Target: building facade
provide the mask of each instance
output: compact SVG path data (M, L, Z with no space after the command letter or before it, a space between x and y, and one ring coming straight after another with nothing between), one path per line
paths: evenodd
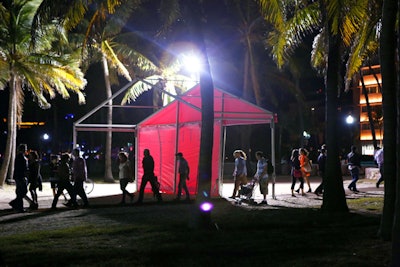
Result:
M371 125L367 110L367 99L371 110L372 125L373 125L375 132L375 136L378 146L382 147L383 135L383 119L382 104L381 79L380 66L378 65L370 66L361 68L362 77L358 83L357 91L358 90L357 94L353 94L358 98L359 113L359 138L362 151L362 154L370 155L374 155L373 137L371 129ZM363 92L363 84L364 84L367 95Z

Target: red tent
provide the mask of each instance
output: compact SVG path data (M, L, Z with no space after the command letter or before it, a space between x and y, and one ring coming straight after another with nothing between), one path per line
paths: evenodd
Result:
M136 152L137 165L136 172L137 182L140 186L143 171L141 165L144 149L148 148L155 161L155 174L158 178L161 185L161 191L172 194L176 192L179 178L176 174L176 167L175 154L181 151L188 162L190 169L190 179L187 184L191 195L197 194L197 182L200 146L201 124L201 103L200 86L197 85L157 112L137 125ZM271 146L274 150L274 114L231 94L215 88L214 93L214 137L212 157L212 185L211 196L221 195L224 151L224 130L226 126L258 124L270 124L272 133ZM274 164L274 151L271 151L272 160ZM145 191L151 190L149 183Z

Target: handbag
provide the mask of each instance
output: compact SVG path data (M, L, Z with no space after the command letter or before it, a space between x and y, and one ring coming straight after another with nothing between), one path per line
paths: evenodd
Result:
M312 170L311 164L309 160L304 166L303 169L304 167L304 171L310 173Z
M293 169L293 177L298 178L302 177L302 174L301 170L295 169Z

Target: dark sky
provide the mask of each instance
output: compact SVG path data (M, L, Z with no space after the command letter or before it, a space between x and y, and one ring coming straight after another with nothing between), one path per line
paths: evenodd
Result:
M215 86L241 96L242 90L242 79L243 51L238 42L237 22L225 7L222 1L206 1L206 8L208 23L206 37L208 48L208 54ZM41 128L28 131L22 130L18 132L20 142L37 143L42 133L47 132L53 135L58 135L58 139L67 141L71 139L71 127L72 121L64 119L67 114L74 114L74 120L78 119L105 100L104 85L102 70L99 65L93 65L86 74L88 85L85 90L86 94L87 104L82 106L77 105L77 97L72 93L70 100L64 100L59 97L51 101L52 108L45 110L40 109L36 104L31 101L30 93L26 91L25 111L23 121L34 121L38 120L46 122L46 126ZM149 39L154 38L154 32L159 28L156 9L145 10L132 18L126 29L142 30ZM189 39L185 21L180 21L164 36L159 37L155 42L159 48L167 49L169 43L176 41L185 41ZM129 110L125 112L115 111L119 118L123 118L134 124L146 117L148 111ZM6 92L0 92L1 105L0 110L2 117L7 117L8 100ZM149 92L138 99L138 104L151 105L151 96ZM311 91L315 93L321 86L320 79L318 84L314 84L315 78L310 78L308 87L312 87ZM121 80L120 86L115 86L114 91L123 85L128 81ZM99 122L106 117L102 115L94 118ZM4 140L0 145L0 152L4 146ZM82 136L88 136L85 132ZM267 55L265 51L263 56Z

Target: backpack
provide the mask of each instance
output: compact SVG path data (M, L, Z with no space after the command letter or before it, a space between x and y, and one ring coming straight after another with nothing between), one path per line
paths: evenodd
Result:
M267 174L269 174L269 175L274 173L274 167L269 159L268 161L267 159Z

